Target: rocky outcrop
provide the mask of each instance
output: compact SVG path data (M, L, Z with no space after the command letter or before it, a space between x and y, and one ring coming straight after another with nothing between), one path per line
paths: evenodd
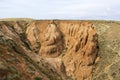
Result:
M98 39L96 31L93 24L89 22L83 21L35 21L27 28L27 32L26 30L27 37L33 47L39 44L39 50L38 52L39 56L45 58L45 59L52 58L53 61L51 62L51 61L48 60L48 62L53 63L54 67L57 69L58 69L54 64L56 60L53 59L59 57L61 61L60 61L56 64L59 65L59 63L65 66L66 74L74 79L80 80L84 80L88 78L91 74L92 73L93 65L95 61L97 55L98 49L98 43L97 39ZM60 69L59 71L61 71Z
M49 24L43 33L43 34L44 35L40 36L41 40L40 43L41 41L41 47L39 52L40 56L51 56L55 57L59 55L59 53L60 55L63 49L63 46L62 35L60 31L57 27L57 25L50 23L52 24Z
M26 32L28 38L31 43L32 46L33 44L34 49L38 47L40 47L39 51L39 55L43 57L43 56L48 57L56 57L62 53L63 47L63 40L61 32L58 28L56 24L50 23L46 26L45 27L43 23L43 27L42 24L37 26L35 24L37 23L32 23L32 25L30 25L30 28L29 26ZM44 30L43 28L44 26Z
M96 31L93 24L92 24L88 22L87 22L69 23L71 22L67 23L62 23L60 24L63 29L62 25L63 27L64 25L63 33L65 36L66 49L67 49L65 54L63 58L64 63L66 67L66 71L68 75L73 77L75 79L79 80L83 80L89 77L92 72L92 69L94 62L95 61L98 49L97 46L97 38L98 40L97 36Z

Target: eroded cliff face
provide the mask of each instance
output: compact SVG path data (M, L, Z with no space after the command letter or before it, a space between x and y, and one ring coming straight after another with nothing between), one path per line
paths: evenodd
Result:
M70 77L72 74L73 78L79 79L77 80L83 80L89 77L92 72L92 68L95 60L96 58L97 50L98 52L97 45L97 36L95 28L94 29L93 24L86 22L82 22L80 23L72 24L71 26L71 23L66 26L67 29L66 29L64 33L66 37L67 38L65 40L67 44L66 45L67 50L64 57L63 58L64 64L65 62L66 70L67 73ZM63 23L62 25L64 25Z
M89 22L85 21L56 21L53 20L49 21L34 21L31 23L29 25L26 31L27 38L32 46L34 51L35 52L41 57L44 59L53 66L54 66L54 68L64 75L70 76L73 78L71 79L84 80L90 78L93 69L93 65L97 56L98 48L98 37L96 31L93 24ZM64 77L65 80L68 78Z
M118 21L83 21L61 20L44 20L20 21L14 20L16 21L0 21L0 80L27 80L25 79L34 80L119 80L120 76L120 36L119 38L120 32L120 22ZM98 45L99 47L99 53L98 50ZM98 38L97 36L98 33Z

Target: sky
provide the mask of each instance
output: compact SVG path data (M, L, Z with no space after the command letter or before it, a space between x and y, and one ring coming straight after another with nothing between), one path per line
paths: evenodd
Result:
M88 19L93 20L120 20L120 0L0 0L0 18L25 18L42 19L69 19L84 20Z

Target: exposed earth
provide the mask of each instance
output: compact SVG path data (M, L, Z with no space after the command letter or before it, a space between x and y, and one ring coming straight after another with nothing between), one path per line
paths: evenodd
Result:
M80 20L34 20L30 19L30 20L23 19L13 20L15 19L9 20L0 20L0 80L120 80L120 36L119 38L120 32L120 22L118 21L110 21Z

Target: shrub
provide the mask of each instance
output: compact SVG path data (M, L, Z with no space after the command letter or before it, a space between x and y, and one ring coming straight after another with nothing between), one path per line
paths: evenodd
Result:
M43 79L39 77L35 77L34 80L41 80Z

